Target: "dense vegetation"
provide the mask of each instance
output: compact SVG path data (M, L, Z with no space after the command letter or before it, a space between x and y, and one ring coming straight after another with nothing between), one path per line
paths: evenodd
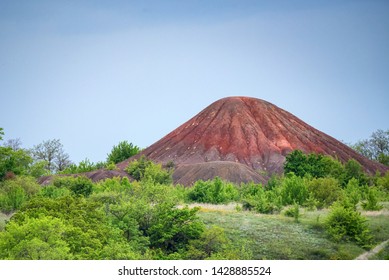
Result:
M98 167L115 168L114 161L97 164L85 160L78 165L69 165L61 171L54 159L49 166L47 160L37 160L31 152L17 146L0 146L0 259L212 259L303 258L307 259L350 258L389 238L389 222L384 219L363 215L367 211L389 210L389 173L367 176L356 161L350 160L344 164L333 158L316 154L305 154L297 150L288 155L284 167L286 173L281 176L273 176L266 185L250 183L236 185L217 178L210 181L198 181L190 188L172 184L171 174L173 166L163 167L143 157L130 163L126 171L135 179L113 178L95 183L83 176L55 176L50 185L42 186L36 183L36 178L45 174L53 174L55 165L58 173L78 173L92 170ZM220 211L214 214L203 203L215 205L234 205L230 212ZM110 155L118 156L118 146L125 152L140 150L135 146L122 144L115 147ZM387 249L379 254L380 259L388 258ZM311 244L312 249L305 248L304 243ZM202 208L192 206L201 202Z

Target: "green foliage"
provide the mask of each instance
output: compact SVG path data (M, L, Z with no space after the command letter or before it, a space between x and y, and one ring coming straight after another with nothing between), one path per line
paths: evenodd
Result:
M59 188L53 185L50 185L43 187L37 195L43 197L55 199L71 195L71 191L67 188Z
M53 182L53 185L58 188L62 188L63 187L67 188L71 191L72 191L74 195L80 195L86 197L87 197L92 193L93 189L93 185L92 181L88 178L84 176L70 177L72 176L66 176L62 177L56 177Z
M389 170L385 175L377 179L377 186L381 187L383 190L389 193Z
M364 210L368 210L375 211L380 210L384 207L378 203L378 191L376 188L372 187L371 186L368 190L367 196L367 200L362 203L362 206Z
M292 172L296 175L302 177L308 174L314 177L325 177L326 173L325 163L324 156L320 154L316 154L312 153L307 155L302 152L303 151L298 150L294 150L286 156L286 161L284 165L284 170L285 174Z
M148 181L153 183L156 184L163 184L168 185L172 183L172 170L170 171L163 169L161 164L155 164L153 163L147 166L146 166L142 180Z
M358 141L357 143L350 146L364 156L372 160L374 160L386 165L389 165L389 130L384 131L380 129L372 133L371 137L368 139Z
M190 201L218 204L231 202L235 200L239 197L239 193L236 187L231 183L226 182L222 181L219 177L215 177L212 181L204 181L200 180L195 183L188 193L188 197Z
M275 185L270 189L266 189L260 184L249 183L241 185L241 198L242 206L244 210L253 210L260 213L269 214L279 212L282 207L282 200L280 192L280 187L279 183L283 180L278 180L276 185Z
M347 200L347 203L353 207L355 210L357 206L357 205L360 201L362 198L362 194L361 189L359 185L359 181L357 179L353 178L349 180L346 187L345 188L345 198L344 196L342 200Z
M9 147L4 147L0 146L0 181L5 179L8 173L15 175L27 175L29 172L29 166L33 161L28 152L22 149L16 150L16 151Z
M90 160L86 158L77 165L76 164L72 164L68 165L65 169L60 172L57 173L62 174L75 174L88 172L103 168L107 165L106 164L102 162L94 163L90 161Z
M17 236L19 231L26 243L35 239L48 240L42 232L26 236L23 232L28 233L29 230L22 227L31 220L31 224L42 218L47 222L54 219L56 225L61 229L61 232L53 235L53 243L66 242L60 246L69 248L67 259L101 259L134 258L135 254L133 249L123 238L120 231L110 225L106 217L100 208L100 204L88 201L81 197L76 197L66 196L55 199L40 197L36 197L27 202L20 211L13 216L10 223L6 227L5 235L0 235L0 243L3 246L1 251L11 252L18 249L16 243L11 243L7 242L6 236L8 236L9 227L15 229L12 235ZM56 255L42 256L48 259L55 259ZM35 259L34 254L24 257L28 259ZM12 256L2 256L6 258L12 258Z
M325 222L327 232L331 238L337 242L344 241L353 241L362 246L367 247L371 244L371 239L372 239L366 219L358 212L351 207L346 207L339 203L335 203L331 208L331 210Z
M124 170L137 181L148 181L157 184L171 184L172 180L172 170L166 170L162 168L162 165L153 163L153 162L142 155L139 160L135 160L129 163L128 167Z
M285 205L291 205L295 203L300 204L298 205L303 205L306 200L308 199L309 195L308 189L304 180L304 179L292 173L289 173L282 181L282 183L280 187L280 193L282 200L282 204Z
M331 177L337 179L342 186L345 186L350 179L355 178L359 180L361 184L368 183L368 179L361 166L356 160L352 159L348 160L344 165L339 161L330 157L312 153L310 154L305 154L299 150L295 150L286 156L286 161L284 165L284 173L287 174L291 172L300 177L309 176L316 178Z
M143 179L146 169L148 166L152 165L152 161L148 160L145 156L142 155L138 160L135 160L129 163L129 164L125 170L126 172L136 180L139 181L142 179Z
M113 147L110 153L108 154L107 158L107 162L109 163L113 163L115 164L123 161L139 153L140 149L139 147L135 146L131 143L129 143L126 141L120 141L118 145Z
M28 200L40 190L40 186L36 183L35 178L30 177L26 176L18 176L13 179L6 180L0 183L0 210L5 213L10 213L20 208L22 204Z
M4 133L3 128L0 127L0 141L3 140Z
M174 208L173 205L166 204L162 204L157 207L155 214L152 218L150 227L146 231L150 239L150 244L152 248L158 248L167 253L171 253L176 252L180 249L184 248L188 243L191 240L199 238L204 229L204 225L199 220L196 214L199 208L190 209L187 207L180 209Z
M362 167L356 160L352 159L351 159L347 161L345 165L345 182L347 182L353 178L357 179L358 180L360 184L366 184L368 180L367 181L367 177L364 173Z
M297 222L298 224L299 220L300 216L301 216L300 211L300 206L296 203L291 207L287 208L284 213L285 216L289 217L293 217L296 223Z
M313 195L312 196L317 202L316 207L321 208L327 207L336 201L342 196L342 190L337 179L330 177L326 178L313 178L307 182L309 192Z
M157 254L156 258L174 258L179 256L180 252L185 251L188 244L191 240L199 238L204 229L204 225L197 217L198 208L190 209L186 207L182 208L178 208L175 206L177 202L176 191L172 186L159 184L145 179L140 182L130 182L126 179L113 178L99 183L95 188L95 193L91 197L92 200L104 203L104 210L114 226L119 228L123 232L123 236L136 248L142 252L146 252L147 248Z
M9 223L6 228L6 231L0 233L0 259L23 260L44 260L52 259L55 260L64 260L71 259L70 249L69 244L62 239L68 230L64 222L59 219L48 216L41 215L35 218L26 217L21 224L13 222Z

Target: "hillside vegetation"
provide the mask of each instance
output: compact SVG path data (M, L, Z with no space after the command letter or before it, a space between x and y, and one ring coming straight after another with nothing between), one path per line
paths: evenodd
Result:
M239 185L223 181L217 177L212 180L195 182L191 188L172 184L171 176L174 166L163 167L143 157L130 163L126 170L135 180L131 181L127 178L111 178L95 183L82 175L72 176L57 175L48 186L40 186L28 172L7 175L0 182L0 259L351 259L389 238L389 174L372 176L364 174L360 165L352 160L344 164L330 157L314 154L307 155L295 150L287 158L284 175L272 177L266 185L249 183ZM375 256L381 259L388 258L387 248Z

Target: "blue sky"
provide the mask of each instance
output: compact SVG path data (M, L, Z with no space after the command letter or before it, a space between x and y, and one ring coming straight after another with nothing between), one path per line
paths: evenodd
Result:
M129 1L30 1L0 0L0 126L5 130L5 139L20 138L25 149L49 139L60 139L71 159L76 163L88 157L91 161L104 161L112 146L125 139L143 148L158 140L213 102L223 97L241 95L264 99L290 112L316 128L340 140L350 143L367 138L377 129L388 129L389 111L389 1L251 1L247 0Z

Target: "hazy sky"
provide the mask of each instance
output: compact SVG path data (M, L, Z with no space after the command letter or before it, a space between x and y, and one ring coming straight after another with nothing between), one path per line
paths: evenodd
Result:
M274 1L224 0L130 1L79 1L0 0L0 127L4 127L5 139L20 138L25 149L49 139L60 139L74 163L87 158L93 161L103 161L113 146L124 139L144 148L158 140L213 102L223 97L241 95L264 99L290 112L316 128L340 140L350 143L367 138L377 129L389 129L389 1Z

